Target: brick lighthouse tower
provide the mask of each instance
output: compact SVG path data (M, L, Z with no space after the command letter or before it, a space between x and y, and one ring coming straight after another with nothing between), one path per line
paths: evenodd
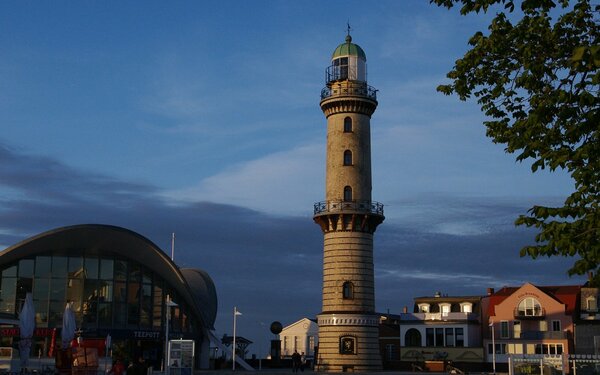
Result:
M380 370L382 365L379 349L378 330L379 316L375 314L373 247L373 239L376 228L384 220L382 204L372 201L370 125L370 119L377 106L376 90L367 84L366 55L361 47L353 43L349 31L345 43L340 44L333 53L331 64L326 70L326 86L321 93L320 106L327 119L326 196L326 201L314 204L314 221L319 224L324 234L323 281L323 293L322 311L318 316L319 331L318 370L331 372Z

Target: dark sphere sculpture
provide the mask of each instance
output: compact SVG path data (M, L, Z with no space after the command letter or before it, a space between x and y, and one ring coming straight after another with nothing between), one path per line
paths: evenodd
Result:
M273 334L277 335L277 334L281 333L282 329L283 328L281 323L277 321L273 321L270 326L270 330Z

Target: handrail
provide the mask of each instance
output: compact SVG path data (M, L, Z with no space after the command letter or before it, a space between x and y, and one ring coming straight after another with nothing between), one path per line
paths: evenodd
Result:
M354 83L349 82L342 84L332 84L323 88L321 92L321 99L324 99L335 96L359 96L366 97L373 100L377 101L377 89L365 83Z
M353 201L334 200L326 201L314 203L314 215L317 215L325 213L331 213L348 211L357 212L355 211L379 215L383 215L383 204L375 201Z

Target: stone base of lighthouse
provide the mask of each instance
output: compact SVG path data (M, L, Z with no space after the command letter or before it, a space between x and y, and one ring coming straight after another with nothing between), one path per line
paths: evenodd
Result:
M361 372L378 371L382 369L382 364L379 346L379 334L378 330L379 316L370 314L359 314L338 313L334 314L318 314L319 334L319 346L315 370L326 372Z

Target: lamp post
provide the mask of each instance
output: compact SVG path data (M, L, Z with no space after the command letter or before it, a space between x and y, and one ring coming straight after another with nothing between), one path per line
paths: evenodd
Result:
M233 318L233 333L232 354L232 370L235 371L236 363L236 325L237 317L238 315L242 315L242 313L237 310L237 307L234 307Z
M163 367L166 375L168 375L169 363L169 332L170 312L171 308L179 305L170 300L170 296L167 295L165 303L166 310L165 315L165 346L164 363Z
M495 334L494 323L492 320L489 326L491 328L492 338L492 354L493 370L494 375L496 372L496 358L495 339Z

